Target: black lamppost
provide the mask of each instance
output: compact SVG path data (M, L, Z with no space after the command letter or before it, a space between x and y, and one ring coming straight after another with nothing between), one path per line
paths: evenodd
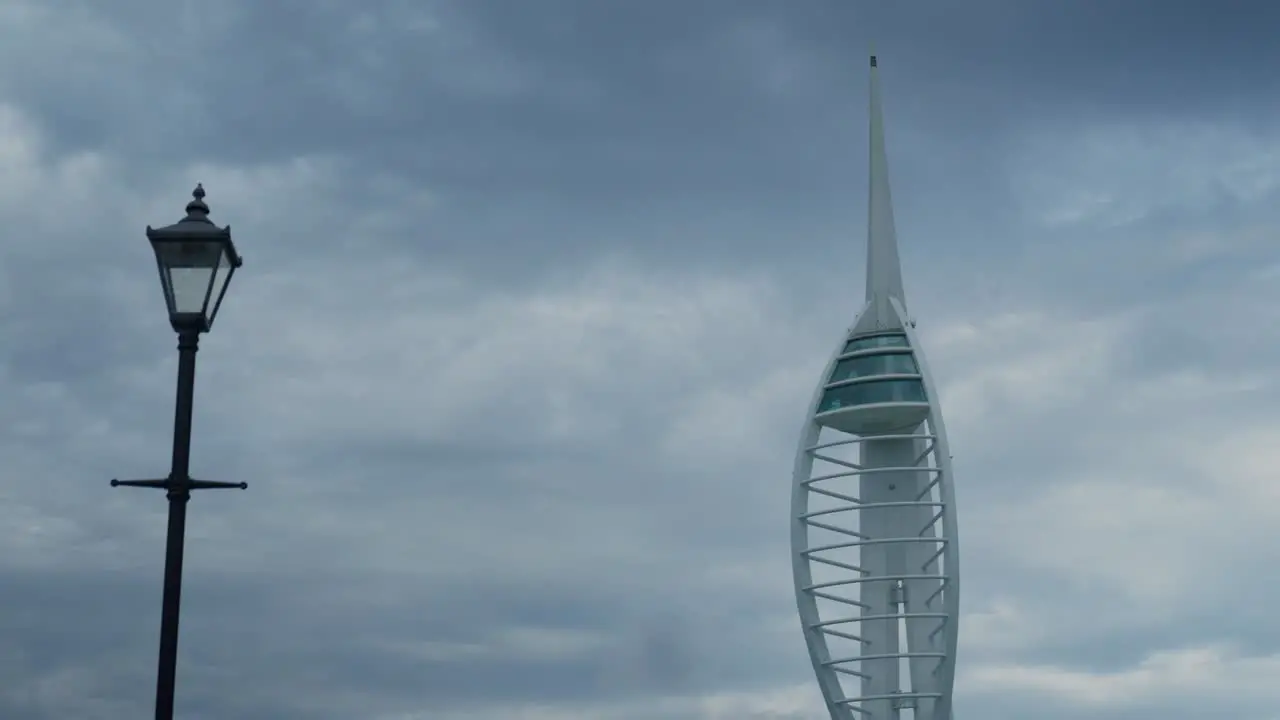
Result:
M176 224L158 229L146 228L146 235L154 249L171 324L178 336L179 361L171 472L165 479L111 481L111 485L165 489L169 503L155 715L156 720L171 720L173 715L186 511L191 490L218 488L247 488L247 484L197 480L190 478L189 469L196 353L200 334L210 330L232 275L243 262L232 242L230 227L219 228L209 220L203 187L198 185L186 210L187 216Z

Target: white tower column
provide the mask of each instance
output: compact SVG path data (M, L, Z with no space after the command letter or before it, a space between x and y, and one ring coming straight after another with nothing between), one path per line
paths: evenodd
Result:
M800 618L817 679L832 720L952 720L951 703L957 639L959 568L950 455L935 388L907 310L891 200L877 64L872 56L870 87L870 175L865 306L845 333L821 377L806 416L793 478L792 529L793 565Z

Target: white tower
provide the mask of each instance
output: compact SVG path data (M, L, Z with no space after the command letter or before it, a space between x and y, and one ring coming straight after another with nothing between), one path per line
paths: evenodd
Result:
M951 702L957 641L959 574L951 461L936 392L906 306L891 203L876 57L870 57L870 161L866 301L852 326L841 338L822 375L806 415L794 471L792 510L792 557L799 614L812 663L832 720L952 720Z

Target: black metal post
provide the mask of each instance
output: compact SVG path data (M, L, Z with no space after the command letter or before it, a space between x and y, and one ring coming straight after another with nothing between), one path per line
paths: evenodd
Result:
M157 678L155 720L172 720L174 715L177 653L179 629L187 504L192 490L220 488L247 489L247 483L232 483L191 479L189 471L196 359L200 332L196 330L181 330L179 334L179 359L171 470L169 476L162 480L112 480L110 485L165 489L169 505L163 589L162 612Z
M163 590L162 613L155 710L156 720L172 720L174 711L175 684L184 551L186 512L190 494L189 464L192 426L196 356L200 333L190 330L179 333L179 360L171 468L167 496L169 506Z

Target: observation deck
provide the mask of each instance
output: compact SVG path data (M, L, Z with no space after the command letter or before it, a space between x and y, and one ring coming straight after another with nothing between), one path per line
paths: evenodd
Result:
M929 415L929 403L918 365L906 334L899 330L858 334L847 341L826 384L814 418L819 425L861 436L901 432L919 426Z

